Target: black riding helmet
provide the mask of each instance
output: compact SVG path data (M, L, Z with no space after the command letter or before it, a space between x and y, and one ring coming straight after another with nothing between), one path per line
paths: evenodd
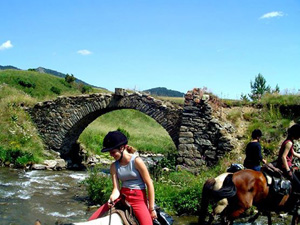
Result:
M122 132L118 131L110 131L105 137L103 141L103 150L102 148L101 152L106 152L110 151L114 149L116 149L123 145L125 145L128 143L128 139L127 138Z
M300 138L300 124L296 123L298 124L295 124L291 127L288 129L288 136L291 137L298 139Z
M263 135L261 130L259 129L255 129L254 131L253 129L252 135L251 135L253 139L255 139L259 137L263 137L261 136Z

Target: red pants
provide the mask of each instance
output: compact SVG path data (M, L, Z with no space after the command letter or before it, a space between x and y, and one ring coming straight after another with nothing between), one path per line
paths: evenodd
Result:
M124 194L126 197L126 201L132 206L134 213L140 224L141 225L152 225L153 223L152 219L147 206L147 198L146 191L144 190L138 190L134 189L122 188L121 190L121 194ZM105 212L109 210L108 205L108 203L107 203L103 205L88 219L91 220L98 218Z

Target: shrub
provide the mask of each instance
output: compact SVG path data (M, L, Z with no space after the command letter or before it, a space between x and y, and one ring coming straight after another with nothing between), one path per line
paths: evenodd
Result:
M26 88L35 88L36 86L37 85L33 82L28 81L24 80L21 78L17 78L17 80L18 84Z
M94 168L94 169L89 170L89 177L82 182L87 186L88 195L91 201L95 204L102 204L106 203L110 196L112 189L112 182L110 176L107 175L102 172L99 172L98 168Z
M70 74L72 75L67 74L65 77L65 81L68 83L73 83L74 82L76 78L75 79L74 75Z
M69 88L72 88L72 85L64 80L62 79L59 81L65 86Z
M195 176L186 171L179 172L173 172L169 175L167 180L162 178L159 182L154 182L155 190L156 201L158 205L171 213L178 215L187 214L196 214L200 200L201 193L202 191L202 187L204 180L200 179L199 180L199 176Z
M52 86L50 90L54 93L58 95L62 94L61 93L61 90L59 88Z
M23 167L27 165L28 163L37 161L39 160L35 159L32 153L22 151L19 149L5 149L0 147L0 160L2 163L7 162L14 164L18 167Z
M85 94L83 93L88 93L92 91L92 87L88 85L84 85L83 87L82 85L81 92L81 93Z

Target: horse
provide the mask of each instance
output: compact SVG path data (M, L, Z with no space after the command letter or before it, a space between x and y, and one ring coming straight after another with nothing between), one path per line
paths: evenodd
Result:
M212 223L214 215L221 214L222 218L222 224L233 224L233 221L253 205L256 206L259 212L254 219L258 217L259 214L263 212L268 215L268 225L272 224L270 213L272 211L282 211L291 212L297 203L298 197L290 193L287 193L283 195L279 195L273 192L267 180L267 176L262 172L246 169L233 173L225 173L215 178L211 178L206 181L203 187L198 223L200 225L206 224L205 221L208 210L209 203L212 202L217 205L210 216L208 224ZM294 212L292 222L292 224L297 224L299 219L297 212Z

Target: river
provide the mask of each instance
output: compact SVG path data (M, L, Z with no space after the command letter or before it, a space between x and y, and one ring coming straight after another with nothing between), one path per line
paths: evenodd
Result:
M87 176L87 172L83 171L72 171L68 170L58 171L41 171L35 170L27 172L23 170L6 168L0 168L0 225L33 225L36 219L39 219L43 225L53 225L57 223L67 223L85 221L92 214L95 209L89 211L86 200L87 193L84 186L80 184ZM198 218L191 216L186 217L174 217L174 225L195 225ZM277 220L275 224L290 224L290 219L282 220ZM260 220L255 224L267 224L266 217L260 217ZM239 221L237 224L248 224Z

